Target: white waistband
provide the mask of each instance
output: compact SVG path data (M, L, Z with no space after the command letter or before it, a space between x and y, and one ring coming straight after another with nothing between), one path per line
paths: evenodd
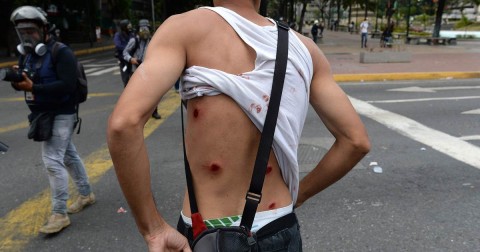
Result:
M288 214L293 212L293 201L290 205L280 208L272 210L257 212L255 215L254 221L252 225L252 232L256 232L263 227L273 221ZM181 216L184 222L187 224L191 226L192 225L192 221L190 217L185 216L181 210ZM239 220L233 223L232 222L232 226L239 226L240 224L241 219L239 219Z

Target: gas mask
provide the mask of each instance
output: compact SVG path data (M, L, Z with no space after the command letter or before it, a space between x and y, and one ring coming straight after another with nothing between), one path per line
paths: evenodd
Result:
M139 27L139 32L138 32L140 39L146 40L150 38L151 36L151 35L150 31L148 27Z
M43 30L34 23L30 23L24 22L26 23L19 23L15 28L21 43L17 46L17 50L23 55L34 53L37 55L42 56L47 52L47 47L43 42L44 34Z

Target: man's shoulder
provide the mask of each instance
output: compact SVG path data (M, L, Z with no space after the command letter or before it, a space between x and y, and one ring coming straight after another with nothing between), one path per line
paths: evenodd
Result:
M70 47L63 43L58 41L54 41L49 48L51 54L54 59L58 57L58 55L69 54L73 54L73 52Z
M309 52L311 57L313 57L313 55L319 52L319 48L311 38L303 35L298 32L294 31L295 34L300 41L302 43L303 43Z
M203 28L207 29L217 21L220 16L214 12L208 9L204 8L199 8L186 12L170 16L165 22L164 24L168 26L176 26L178 27L183 26L183 30L194 30L203 29Z

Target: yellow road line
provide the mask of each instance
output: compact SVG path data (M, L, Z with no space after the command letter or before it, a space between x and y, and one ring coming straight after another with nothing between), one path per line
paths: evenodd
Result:
M16 124L10 125L4 127L0 127L0 134L21 129L24 129L29 127L29 122L26 120ZM118 93L95 93L88 96L91 97L99 97L112 96L116 96L121 95ZM85 111L87 112L82 112L82 109L80 109L80 116L86 115L88 114L95 113L102 110L111 108L114 106L113 105L101 109L89 110ZM22 102L25 99L21 98L20 98Z
M398 80L416 80L439 79L463 79L480 78L480 72L407 72L403 73L385 73L363 74L335 74L334 77L335 81L340 82L347 82L370 81L375 81Z
M26 100L22 97L15 97L13 98L0 98L0 102L21 102Z
M15 124L4 127L0 127L0 134L3 133L4 133L17 130L22 129L29 127L29 123L27 120L16 124Z
M50 208L45 206L50 205L50 189L46 189L37 195L17 207L0 219L0 251L21 251L24 246L34 237L38 235L38 231L50 213ZM92 184L96 183L113 166L106 143L101 148L87 156L84 161L90 180ZM144 137L146 138L152 134L180 105L180 97L173 91L169 91L158 107L158 112L162 115L162 119L158 120L149 120L144 129Z
M12 131L28 128L29 127L29 123L28 120L25 120L25 121L15 124L4 127L0 127L0 134ZM114 106L115 105L111 105L98 109L88 110L84 112L80 112L80 117L90 114L99 112L100 111L113 108Z

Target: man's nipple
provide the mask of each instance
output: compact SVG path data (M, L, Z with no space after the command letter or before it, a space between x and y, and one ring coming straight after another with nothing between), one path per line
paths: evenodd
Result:
M194 110L193 114L194 118L198 118L199 114L199 110L198 109L194 109Z

